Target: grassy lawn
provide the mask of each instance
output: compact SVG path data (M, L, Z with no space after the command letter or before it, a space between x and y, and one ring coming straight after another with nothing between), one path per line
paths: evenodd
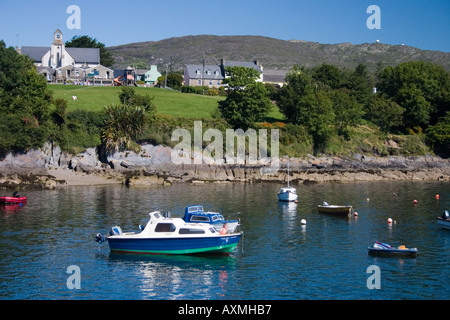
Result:
M187 118L211 118L211 114L216 107L219 101L225 99L223 96L211 96L191 94L160 88L153 88L135 87L136 94L144 95L147 94L153 97L159 114ZM105 106L115 103L119 103L118 96L122 87L85 86L67 85L48 85L49 89L53 92L53 97L66 99L68 103L68 111L79 109L94 111L100 111ZM282 121L282 116L277 107L274 108L267 118L267 122L278 121ZM77 101L72 100L73 95L77 95Z

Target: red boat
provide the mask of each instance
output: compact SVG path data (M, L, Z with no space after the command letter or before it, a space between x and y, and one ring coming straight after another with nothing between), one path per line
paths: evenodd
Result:
M15 196L4 196L0 197L0 204L11 204L24 203L27 201L27 197Z

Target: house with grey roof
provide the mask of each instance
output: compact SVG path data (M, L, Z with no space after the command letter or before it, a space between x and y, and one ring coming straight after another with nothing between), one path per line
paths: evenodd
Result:
M227 76L225 69L227 67L240 66L244 67L253 68L260 73L260 77L257 81L263 81L263 67L259 64L257 60L251 62L231 61L227 61L222 59L220 65L195 64L191 65L186 65L184 71L184 85L191 86L207 86L211 88L215 87L216 88L223 86L223 81Z
M113 70L103 66L100 63L100 52L99 48L86 48L66 47L62 39L62 33L58 28L54 33L54 37L53 42L50 47L42 47L24 46L19 50L19 53L26 55L33 59L39 73L43 74L49 82L64 82L68 81L77 83L82 82L88 82L91 84L112 84L114 77Z
M219 87L223 85L223 81L225 77L223 71L219 65L194 64L196 65L186 65L184 72L184 84L190 86L207 86L211 88L214 87Z

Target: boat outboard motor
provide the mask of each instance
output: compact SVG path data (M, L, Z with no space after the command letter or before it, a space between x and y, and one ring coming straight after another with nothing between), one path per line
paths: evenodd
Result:
M449 210L444 210L443 215L442 213L442 218L445 219L450 219L450 215L448 211Z
M329 206L329 204L328 203L324 201L322 204L324 206Z
M107 241L106 240L103 234L99 233L97 233L97 235L95 237L96 243L97 241L100 245L103 242Z

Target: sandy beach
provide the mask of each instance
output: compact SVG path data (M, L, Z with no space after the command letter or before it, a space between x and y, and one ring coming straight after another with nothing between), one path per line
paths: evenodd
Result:
M113 178L115 177L99 174L89 174L82 172L77 172L73 170L65 168L52 168L47 170L47 173L51 176L55 177L55 180L59 181L61 186L65 185L70 186L79 186L96 185L117 184L121 184L123 179Z

